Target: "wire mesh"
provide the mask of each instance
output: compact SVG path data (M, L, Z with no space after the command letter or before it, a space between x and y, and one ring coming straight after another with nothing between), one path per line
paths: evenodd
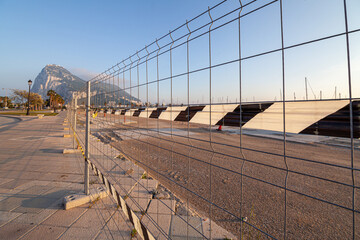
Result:
M223 1L196 16L97 76L91 80L90 102L91 112L89 150L91 169L109 189L114 188L110 193L116 199L123 199L116 202L126 215L128 208L133 212L127 217L132 219L139 236L146 239L147 233L157 239L238 238L258 239L340 238L354 239L360 237L359 223L360 213L359 202L360 186L357 177L360 171L359 158L360 113L358 64L360 25L347 5L355 6L354 1L332 1L325 4L276 0L270 1ZM69 106L68 119L73 119L72 125L79 144L85 148L85 125L86 91L78 91ZM325 12L339 11L335 29L322 30L315 20L308 26L302 26L297 18L297 9L315 13L320 9ZM300 31L307 27L314 28L305 38ZM313 98L307 94L307 87L311 88ZM135 226L138 218L141 227ZM338 96L339 88L343 94Z

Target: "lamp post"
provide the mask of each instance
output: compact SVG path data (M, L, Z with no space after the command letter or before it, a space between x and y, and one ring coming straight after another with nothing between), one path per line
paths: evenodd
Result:
M30 80L28 80L29 90L28 99L28 103L27 114L25 115L30 115L30 88L32 84L32 81Z

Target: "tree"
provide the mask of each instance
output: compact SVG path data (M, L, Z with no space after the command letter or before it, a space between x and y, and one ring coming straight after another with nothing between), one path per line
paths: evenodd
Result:
M46 95L50 97L50 105L54 110L55 112L57 108L57 106L58 108L60 104L62 109L63 105L65 102L63 98L53 90L49 90Z
M43 101L42 97L39 94L31 92L30 95L30 108L32 108L34 110L38 110L42 109ZM19 102L23 105L27 105L28 97L28 92L29 91L23 90L14 89L13 92L14 97L14 101Z
M39 94L35 93L32 93L31 91L30 96L30 104L33 105L35 110L41 110L42 108L42 106L44 102L42 98Z
M0 97L0 108L4 108L6 106L10 108L14 107L13 106L11 99L8 97ZM4 103L6 102L7 104Z
M14 101L20 103L22 105L24 105L27 100L28 94L29 93L25 90L14 89L12 90L13 92L13 97Z
M61 105L61 110L63 106L63 105L65 102L63 98L58 94L55 96L55 102L58 106Z
M50 90L47 92L47 96L51 97L49 98L50 102L50 106L53 107L54 107L54 102L53 104L54 100L55 96L56 96L56 92L54 90ZM54 109L55 111L55 108Z

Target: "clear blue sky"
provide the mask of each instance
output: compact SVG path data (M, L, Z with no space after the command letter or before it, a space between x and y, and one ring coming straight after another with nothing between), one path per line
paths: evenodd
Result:
M46 64L59 64L73 73L85 79L102 72L161 36L220 1L191 0L93 1L50 1L0 0L0 95L4 95L2 88L16 88L25 89L27 79L34 79ZM292 99L294 92L299 100L304 97L304 78L308 77L314 92L318 95L321 89L325 98L330 98L336 86L342 97L348 96L346 65L345 37L339 37L318 43L286 51L286 97ZM344 32L343 9L343 0L284 0L284 37L286 46L338 33ZM243 82L244 100L279 100L281 86L281 54L279 52L250 60L243 61ZM242 46L243 56L247 56L281 47L280 32L279 3L276 3L242 19ZM213 64L238 58L237 21L212 33L213 50ZM213 97L215 101L225 101L226 97L233 101L238 100L238 76L237 63L213 70ZM354 96L360 97L360 31L350 36L353 85ZM191 102L208 102L208 72L191 75ZM190 43L191 57L191 69L208 66L207 37ZM350 30L360 29L360 0L347 0ZM173 102L186 102L185 78L174 79L175 92ZM183 72L186 66L184 61L185 48L174 52L173 74ZM218 12L214 11L214 18L238 6L238 0L229 0ZM160 101L169 101L169 83L164 83L160 86L161 92ZM162 78L169 75L168 59L164 59L160 64ZM156 80L154 64L150 65L150 80ZM258 0L259 5L270 0ZM139 93L144 97L144 88ZM155 90L155 86L150 86L150 90ZM191 27L196 28L196 22ZM244 4L250 0L243 0Z

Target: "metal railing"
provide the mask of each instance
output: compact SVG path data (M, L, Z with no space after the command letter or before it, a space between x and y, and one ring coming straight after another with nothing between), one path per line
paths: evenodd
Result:
M118 205L130 219L139 235L144 239L205 238L229 238L313 239L318 238L354 239L360 237L359 223L360 217L360 187L357 177L360 171L359 158L360 109L359 94L356 89L359 83L355 58L360 30L354 16L349 17L349 1L336 1L324 4L275 0L271 1L223 1L203 12L87 82L89 86L76 93L68 106L74 134L85 151L85 162L109 189ZM326 18L326 10L337 11L342 26L325 31L314 23L312 31L319 31L314 38L295 34L293 29L301 20L292 18L298 8L302 9L307 4L317 6L325 12L319 16ZM301 71L301 66L309 66L304 52L321 62L336 54L336 63L342 65L326 87L324 71L333 67L320 65L312 68L312 86L306 76L310 71ZM311 87L314 97L309 99L307 86ZM315 85L322 87L318 96L313 89ZM306 93L300 88L305 77ZM88 170L85 170L85 183L89 183ZM280 100L275 99L280 89ZM337 95L342 88L342 97ZM253 38L246 37L255 33ZM265 24L265 28L256 24Z

